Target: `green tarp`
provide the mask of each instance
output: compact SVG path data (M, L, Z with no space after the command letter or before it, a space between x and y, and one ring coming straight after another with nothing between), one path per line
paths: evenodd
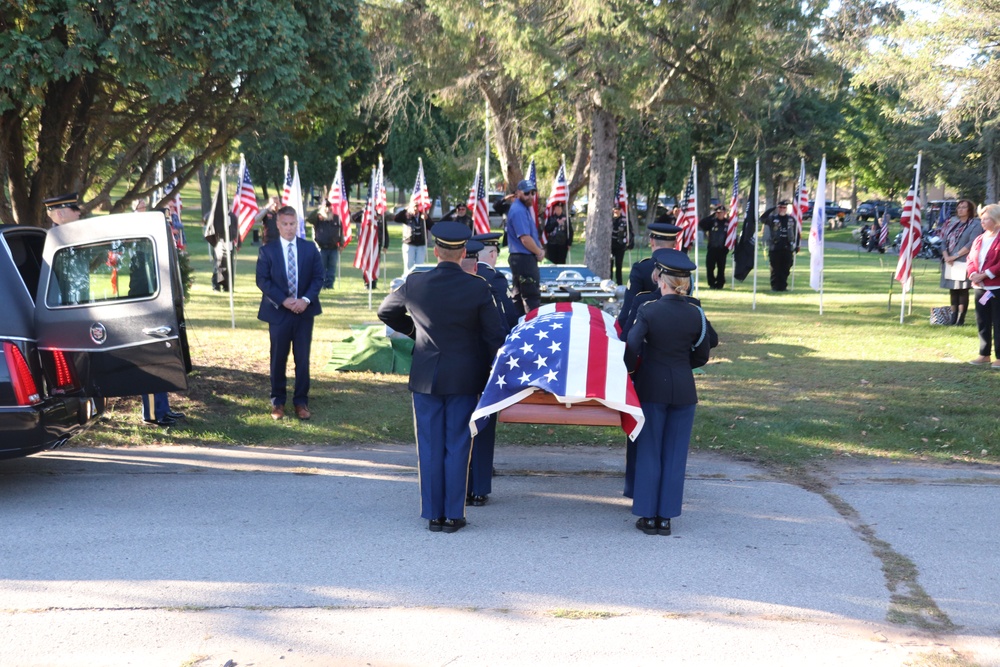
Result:
M402 336L386 337L384 325L351 326L353 334L341 342L333 344L331 358L325 370L329 372L367 371L383 373L408 374L410 370L413 345L412 339Z

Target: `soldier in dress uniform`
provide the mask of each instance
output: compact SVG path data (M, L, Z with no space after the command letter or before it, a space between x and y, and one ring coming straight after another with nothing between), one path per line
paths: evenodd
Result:
M466 505L483 506L488 502L488 497L492 490L492 480L494 461L496 426L497 414L493 412L474 438L469 473L469 478ZM497 308L507 333L517 324L518 317L513 303L508 294L508 284L505 274L494 269L499 250L500 232L475 235L469 243L481 242L483 247L478 253L477 274L485 279L490 285ZM493 363L491 357L487 363Z
M465 246L472 232L460 222L438 222L432 231L435 240L434 253L440 262L433 270L423 273L411 273L401 287L387 296L378 309L379 319L397 331L406 333L415 340L408 386L412 393L419 468L421 512L432 532L455 532L466 525L465 510L470 453L472 442L469 422L480 394L487 381L491 362L505 337L505 329L487 282L480 277L465 273L460 264L466 254Z
M772 291L786 291L790 271L793 265L794 257L799 251L800 242L796 220L787 213L788 202L783 200L778 203L776 214L766 210L763 216L764 233L763 240L767 244L770 267L770 282Z
M653 266L652 257L648 257L633 264L629 276L628 287L625 293L621 310L617 319L619 329L624 331L627 325L631 324L629 317L633 301L638 294L653 292L656 288L652 275ZM649 244L652 251L662 248L674 248L677 236L681 230L678 226L666 223L652 223L648 226Z
M44 199L43 204L45 205L48 216L52 224L56 226L81 219L81 213L78 201L78 193L72 192Z
M707 281L710 289L723 289L725 282L725 269L729 251L726 242L729 220L725 206L717 205L714 210L713 214L700 220L698 224L700 229L705 232L707 244L706 259L706 271Z
M639 517L635 526L647 535L671 535L671 518L680 516L687 456L697 400L692 369L707 364L710 349L709 326L703 311L685 298L691 287L691 273L696 267L683 252L663 248L654 253L654 273L661 297L640 307L627 339L626 362L631 370L635 368L635 360L641 356L642 361L632 378L646 421L636 440L637 455L634 499L632 513Z

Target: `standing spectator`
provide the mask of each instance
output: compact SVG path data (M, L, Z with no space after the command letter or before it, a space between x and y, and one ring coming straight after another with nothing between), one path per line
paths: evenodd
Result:
M772 291L786 291L789 276L794 260L794 255L798 253L800 240L797 231L797 224L794 218L787 213L788 202L783 200L778 203L776 213L771 210L765 212L763 216L764 232L764 241L767 245L770 268L770 282Z
M287 397L287 357L292 350L295 366L295 378L293 403L297 418L307 421L311 416L308 406L310 351L314 319L322 310L318 297L322 287L323 269L320 255L315 245L297 237L298 219L295 209L289 205L277 210L277 225L279 240L261 245L256 266L256 284L263 293L257 318L268 323L270 344L271 417L276 420L283 419Z
M404 274L408 274L415 265L425 263L428 231L430 227L427 212L415 213L407 209L403 214L402 247L402 253L404 268Z
M707 321L700 307L688 302L685 297L691 288L690 274L696 266L684 253L669 248L654 252L655 277L661 297L638 309L636 320L628 335L626 360L631 370L635 369L637 356L643 359L632 377L646 422L636 439L637 459L632 513L637 516L636 528L648 535L671 535L671 519L681 514L685 470L697 399L692 369L708 363L710 347Z
M969 295L972 284L966 273L968 256L974 239L983 233L983 227L978 218L974 217L976 207L971 201L964 199L957 203L956 212L942 228L943 247L941 265L941 278L940 287L950 291L951 325L964 325L969 302Z
M314 227L314 240L319 248L324 272L323 289L333 289L339 266L340 254L343 244L343 228L340 218L330 211L329 204L324 198L320 204L318 209L310 219Z
M396 331L407 333L415 341L408 387L412 393L422 518L427 519L429 531L452 533L464 528L471 444L469 421L488 377L490 364L505 336L504 327L487 282L482 278L466 273L460 265L466 254L466 242L472 234L464 225L454 222L440 222L434 228L435 244L434 253L440 262L432 271L410 274L401 287L387 296L378 309L378 318Z
M715 207L713 214L699 221L699 228L706 233L707 246L706 257L706 273L709 289L722 289L725 284L725 269L729 250L726 245L728 218L726 208L720 205Z
M519 315L523 315L540 306L540 277L538 265L544 258L544 252L540 244L537 227L529 210L534 202L536 187L532 181L522 180L517 187L515 198L507 212L506 230L509 253L508 263L513 277L513 299Z
M277 228L277 211L281 206L280 199L277 195L269 198L268 204L260 209L254 218L254 224L260 223L262 227L261 234L262 244L266 244L279 238L279 234Z
M994 204L985 207L979 212L983 233L973 241L968 256L968 277L975 289L975 306L979 345L979 357L970 362L974 365L985 365L991 362L991 352L999 359L990 365L995 370L1000 370L1000 287L1000 243L997 238L1000 227L1000 205Z
M441 221L456 221L469 227L470 231L474 231L474 223L472 218L469 214L466 202L459 202L452 211L441 218Z
M566 215L562 203L557 203L552 206L551 213L545 222L545 231L547 238L545 249L545 256L554 264L565 264L568 251L572 245L573 235L572 223Z
M616 205L613 209L612 230L612 241L611 248L613 269L616 283L623 284L622 269L625 253L629 249L634 245L633 237L627 215Z

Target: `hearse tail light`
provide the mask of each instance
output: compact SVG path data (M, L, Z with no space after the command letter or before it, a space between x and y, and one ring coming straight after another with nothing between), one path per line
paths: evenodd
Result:
M33 376L25 358L18 347L12 343L4 342L3 348L16 399L18 405L26 406L40 403L41 399Z
M59 350L55 350L51 352L55 374L55 385L54 390L60 393L78 388L79 384L76 379L74 368L69 364L63 351Z

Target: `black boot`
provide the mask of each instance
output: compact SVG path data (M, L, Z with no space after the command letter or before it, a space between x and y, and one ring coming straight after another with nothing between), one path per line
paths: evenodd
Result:
M953 324L961 326L964 325L967 310L967 306L959 306L957 314L953 316L954 320Z

